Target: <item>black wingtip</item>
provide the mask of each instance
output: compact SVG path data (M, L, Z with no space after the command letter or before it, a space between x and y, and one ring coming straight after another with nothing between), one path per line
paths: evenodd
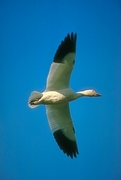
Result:
M79 154L77 146L76 141L73 141L67 138L64 134L62 130L61 129L59 130L55 132L54 131L54 135L53 133L55 140L56 138L56 141L59 146L61 150L64 150L62 151L68 155L66 156L70 156L71 158L75 157L76 159L77 155L78 154Z
M76 50L76 44L77 34L72 32L70 35L69 32L63 41L62 41L57 50L54 57L54 62L57 63L63 63L63 60L66 55L72 52L74 52L75 54Z

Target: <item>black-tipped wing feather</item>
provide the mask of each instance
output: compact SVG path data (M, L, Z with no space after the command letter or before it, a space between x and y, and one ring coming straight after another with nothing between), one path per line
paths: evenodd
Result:
M78 150L75 136L74 129L71 118L69 110L69 104L67 103L63 103L65 104L48 105L47 104L46 109L48 120L50 127L51 130L55 138L58 145L59 145L60 149L62 149L64 153L65 153L72 158L77 156L76 155L78 154Z
M71 74L74 64L75 59L76 45L76 39L77 35L73 33L70 34L69 33L61 43L58 48L55 54L53 62L50 68L50 70L47 78L46 91L55 90L57 90L67 88L69 87L70 78Z
M75 53L76 51L76 37L77 35L73 33L70 34L69 33L61 43L58 48L54 57L54 62L57 63L63 63L64 58L67 54L71 53Z
M75 157L76 157L77 153L78 155L78 150L77 146L76 141L71 140L65 136L62 130L61 129L59 130L55 132L54 132L53 136L54 134L54 138L55 138L57 143L61 150L63 150L64 154L65 153L72 158Z

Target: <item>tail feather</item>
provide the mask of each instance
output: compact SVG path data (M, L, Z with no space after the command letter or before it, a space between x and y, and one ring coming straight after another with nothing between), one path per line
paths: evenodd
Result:
M40 99L43 95L43 94L37 91L33 91L30 96L28 100L28 105L30 108L34 108L38 106L40 105L37 105L31 104L31 102L37 99Z

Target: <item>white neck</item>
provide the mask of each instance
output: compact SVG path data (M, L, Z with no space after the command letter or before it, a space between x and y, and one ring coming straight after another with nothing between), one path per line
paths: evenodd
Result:
M78 97L87 96L91 96L90 91L91 90L83 90L85 91L81 91L77 92Z
M74 98L76 99L80 97L86 96L91 97L98 97L102 95L98 93L91 89L87 90L81 91L75 93L75 97Z

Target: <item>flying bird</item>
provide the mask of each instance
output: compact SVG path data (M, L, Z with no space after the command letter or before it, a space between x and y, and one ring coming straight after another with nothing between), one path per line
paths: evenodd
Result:
M69 87L70 77L74 66L76 50L76 44L77 34L75 33L71 33L66 36L59 46L56 52L48 74L45 91L41 93L37 91L33 91L30 96L28 101L28 105L30 108L34 108L42 104L46 105L46 112L48 120L49 125L52 132L57 143L61 150L65 153L72 158L77 156L79 153L76 140L74 127L70 113L69 106L69 102L79 98L83 96L96 97L102 96L100 94L95 91L91 89L77 92L75 92Z

